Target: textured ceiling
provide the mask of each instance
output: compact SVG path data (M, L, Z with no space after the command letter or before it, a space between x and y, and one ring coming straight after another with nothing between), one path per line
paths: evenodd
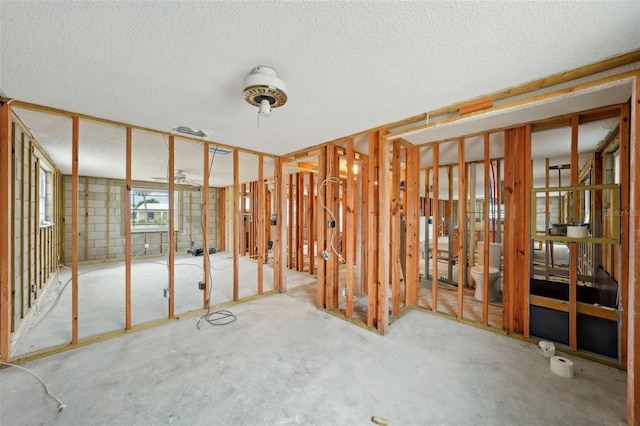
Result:
M212 131L211 141L277 155L281 155L532 80L602 60L640 48L640 1L605 2L290 2L47 2L1 1L0 6L0 90L11 98L164 131L181 124ZM273 66L288 86L289 102L257 125L257 109L241 100L242 80L257 65ZM112 172L96 159L113 152L108 146L123 146L122 130L85 125L81 148L85 153L85 172L98 177ZM31 120L29 115L22 118L46 147L69 146L68 126L64 121L56 123ZM138 171L140 177L161 175L161 154L154 153ZM203 168L186 146L179 149L183 164L176 169ZM222 177L234 176L227 161L214 169ZM153 151L163 141L146 146ZM60 150L61 159L69 157L66 151ZM459 129L446 134L464 134Z

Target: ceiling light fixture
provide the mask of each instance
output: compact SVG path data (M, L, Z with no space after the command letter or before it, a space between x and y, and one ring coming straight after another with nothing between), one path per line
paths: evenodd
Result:
M276 70L268 66L260 66L254 68L244 81L243 96L244 100L250 104L259 108L258 112L258 116L269 117L271 113L271 108L277 108L283 105L288 101L286 84L278 78Z

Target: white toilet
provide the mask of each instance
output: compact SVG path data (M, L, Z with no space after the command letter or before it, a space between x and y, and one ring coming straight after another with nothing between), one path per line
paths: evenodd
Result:
M488 301L495 301L498 297L498 280L500 276L500 262L501 258L502 244L498 243L490 243L489 252L489 271ZM484 256L484 242L478 242L478 254L479 264L470 269L471 276L475 283L475 299L482 301L483 299L483 286L484 268L483 264Z

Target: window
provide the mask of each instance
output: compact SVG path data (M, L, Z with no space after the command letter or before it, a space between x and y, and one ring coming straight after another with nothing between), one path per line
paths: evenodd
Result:
M168 231L169 215L169 194L167 190L152 189L146 188L133 188L131 194L131 228L133 232L164 232ZM179 191L174 191L174 220L175 230L179 230Z
M39 201L38 210L40 226L48 226L52 225L51 201L52 197L51 190L51 172L50 172L40 167L39 176L39 186L38 191Z

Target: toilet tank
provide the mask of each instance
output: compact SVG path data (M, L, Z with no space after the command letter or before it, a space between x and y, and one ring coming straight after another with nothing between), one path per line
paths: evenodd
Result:
M489 266L492 267L500 268L501 255L502 249L502 243L490 243L489 254ZM483 266L484 254L484 242L478 242L478 264Z

